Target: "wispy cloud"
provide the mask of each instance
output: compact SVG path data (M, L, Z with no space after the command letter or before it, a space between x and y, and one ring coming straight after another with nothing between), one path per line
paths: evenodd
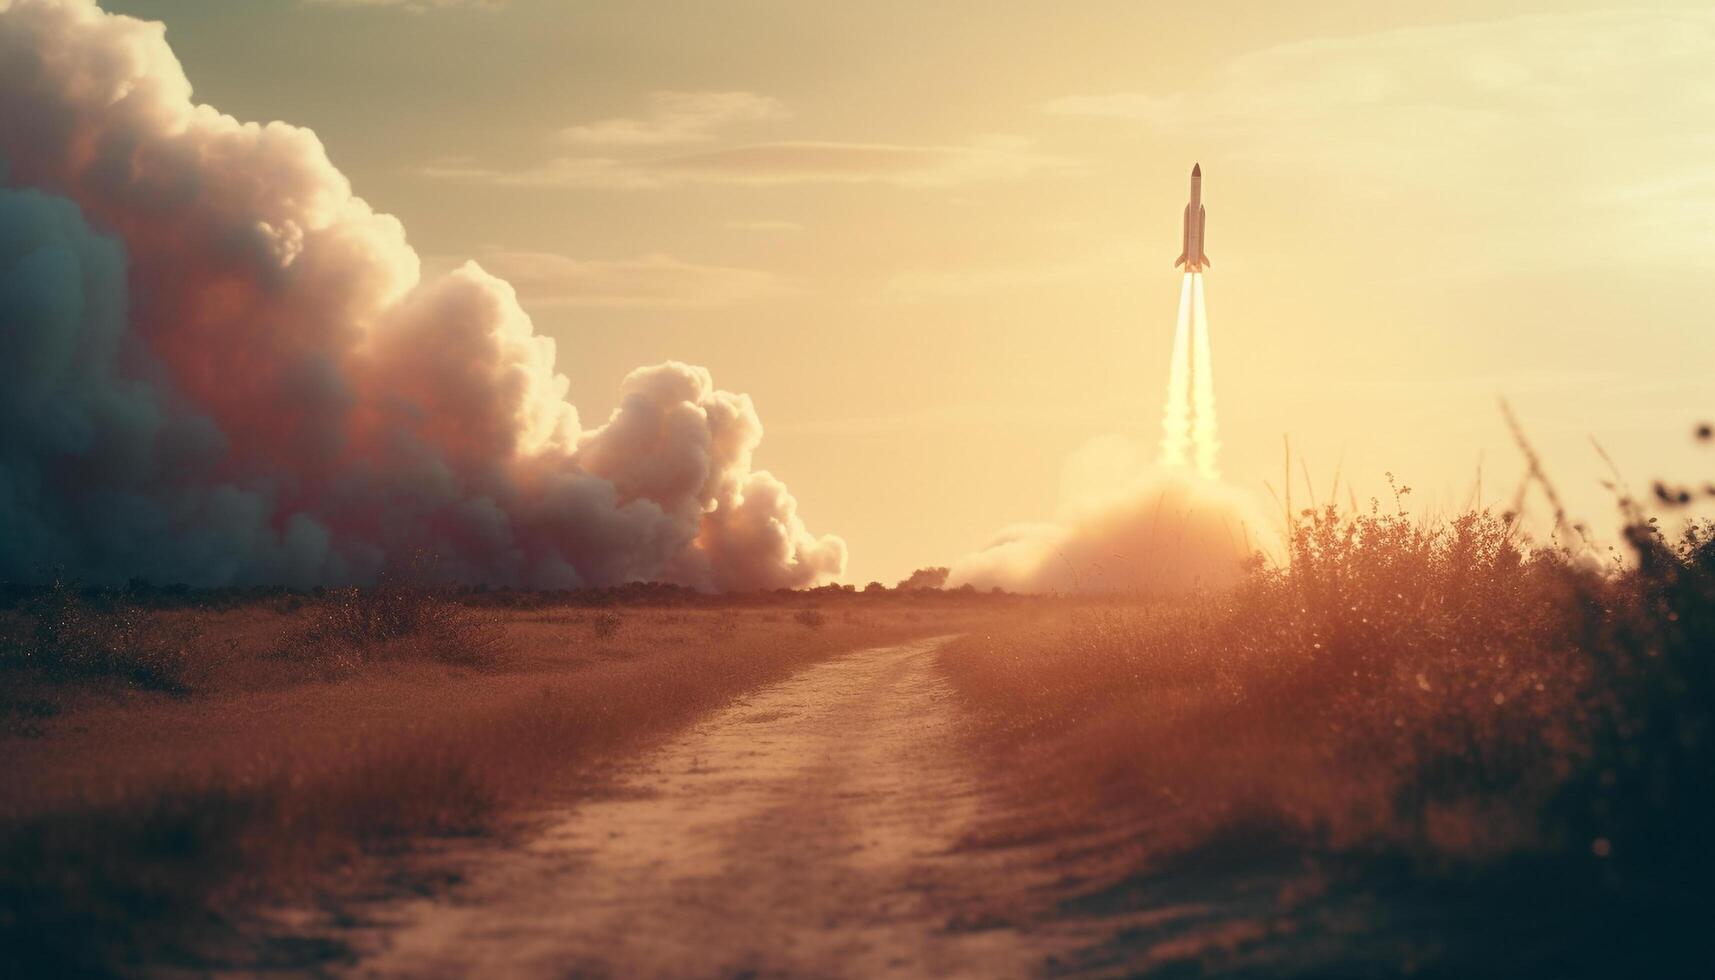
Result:
M301 5L310 6L365 8L392 8L411 13L423 13L431 10L454 9L474 9L497 10L505 6L508 0L300 0Z
M641 116L613 118L570 126L558 132L559 140L570 144L626 147L646 147L699 142L713 139L718 131L736 125L782 119L790 115L784 104L775 98L746 91L660 91L650 94L648 111Z
M1047 430L1084 429L1111 422L1115 415L1125 410L1125 406L1100 404L1075 407L1033 405L1008 409L988 404L960 403L926 407L920 410L886 415L791 419L770 424L770 435L829 436L889 436L904 432L963 432L992 429L1001 425L1016 429Z
M726 227L736 230L772 233L788 233L802 231L803 227L800 223L782 220L742 220L726 222Z
M1125 277L1150 260L1151 254L1141 243L1129 242L1122 245L1091 252L1081 256L1038 264L913 270L895 275L886 282L880 294L883 299L898 302L920 302L958 298L1015 289L1094 282Z
M1685 10L1536 16L1297 42L1240 55L1225 66L1211 84L1173 94L1126 92L1060 98L1044 107L1050 114L1131 120L1170 134L1210 138L1264 158L1377 175L1383 179L1444 177L1446 164L1466 168L1511 164L1516 156L1549 176L1570 164L1542 151L1543 136L1559 144L1621 131L1640 137L1648 150L1667 140L1706 139L1715 132L1715 78L1706 68L1715 55L1715 12ZM1393 171L1377 171L1378 157L1400 164ZM1684 113L1689 106L1706 110L1701 117Z
M1240 55L1203 86L1172 93L1128 92L1070 96L1044 106L1053 115L1109 118L1139 124L1176 143L1202 145L1230 160L1341 181L1354 195L1438 195L1455 208L1486 207L1491 213L1473 246L1490 246L1524 260L1526 245L1551 239L1556 262L1598 260L1614 249L1616 228L1635 235L1657 260L1682 263L1697 249L1680 236L1646 239L1646 228L1686 224L1685 215L1715 212L1715 184L1705 179L1715 134L1715 11L1684 9L1544 15L1396 30L1286 44ZM1715 232L1704 229L1699 260L1715 257Z
M580 152L517 165L501 165L466 157L434 161L416 171L426 177L515 187L643 190L697 184L767 186L822 183L868 183L915 187L944 187L1075 169L1071 161L1038 151L1027 140L995 135L953 144L908 144L868 141L786 139L730 141L732 128L776 122L792 116L786 105L774 97L743 90L720 91L658 91L650 94L645 112L572 125L558 131L555 141L581 148Z
M424 176L523 187L649 189L696 184L769 186L816 183L874 183L910 187L943 187L1073 170L1070 160L1036 151L1022 141L995 137L962 145L909 145L865 142L785 141L746 144L676 155L633 160L604 157L561 158L514 170L453 162L434 164L419 169Z
M480 266L511 283L527 307L707 308L731 305L789 292L793 286L781 276L764 270L694 263L658 253L629 259L580 259L549 252L489 249L476 257ZM454 265L452 259L437 264Z

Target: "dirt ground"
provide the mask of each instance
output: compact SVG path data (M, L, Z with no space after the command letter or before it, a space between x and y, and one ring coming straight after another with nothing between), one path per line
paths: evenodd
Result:
M344 938L321 940L295 924L256 920L256 910L295 903L315 907L423 892L465 900L438 869L420 877L411 865L460 848L501 855L530 839L554 808L580 805L611 783L611 774L726 709L735 698L770 690L811 664L972 624L974 612L938 616L910 609L865 609L810 616L778 608L511 612L501 618L499 655L484 664L466 665L403 657L302 661L302 649L279 650L296 628L296 618L259 609L186 613L200 628L198 686L184 694L133 689L112 679L66 680L15 670L6 678L27 685L13 702L40 701L52 708L0 735L0 869L0 975L158 975L163 970L320 972L350 957ZM680 841L664 836L661 846L671 854Z

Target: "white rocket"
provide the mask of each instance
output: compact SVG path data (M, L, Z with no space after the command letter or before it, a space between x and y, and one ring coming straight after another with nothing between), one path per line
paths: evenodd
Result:
M1205 250L1205 231L1206 213L1201 201L1201 180L1200 165L1194 164L1190 179L1190 199L1184 212L1182 252L1175 262L1175 266L1184 265L1187 272L1200 272L1211 264Z

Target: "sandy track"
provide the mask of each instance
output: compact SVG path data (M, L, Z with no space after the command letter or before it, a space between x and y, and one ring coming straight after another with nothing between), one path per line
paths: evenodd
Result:
M934 665L935 640L855 653L814 667L725 709L622 773L612 795L576 806L530 846L492 858L451 896L393 907L373 949L349 970L354 976L999 976L1029 976L1070 939L1006 926L1005 897L1030 892L1034 876L1018 854L959 846L990 796L957 743L955 706Z

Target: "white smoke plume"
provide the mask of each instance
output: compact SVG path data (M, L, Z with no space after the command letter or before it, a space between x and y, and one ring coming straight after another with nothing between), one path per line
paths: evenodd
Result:
M1193 285L1194 333L1193 363L1194 377L1192 384L1193 410L1192 442L1196 449L1196 464L1199 475L1209 481L1219 480L1218 456L1220 447L1213 382L1213 372L1209 325L1206 309L1202 274L1196 272L1190 276Z
M1174 336L1162 423L1163 431L1159 459L1163 467L1182 467L1187 465L1191 439L1192 413L1190 387L1192 380L1189 363L1192 349L1192 274L1188 273L1183 278Z
M1054 522L1016 525L1003 530L990 544L952 564L948 585L1025 592L1057 592L1169 594L1228 585L1240 576L1245 562L1263 545L1257 532L1268 525L1248 496L1229 486L1200 478L1188 469L1146 465L1138 447L1124 439L1112 436L1095 440L1073 456L1063 473L1060 510Z
M749 398L717 390L705 370L674 362L637 370L624 380L622 404L603 425L581 427L551 340L537 335L510 287L474 264L426 281L399 222L358 199L311 131L279 123L244 123L199 104L159 25L101 12L91 0L0 0L0 580L31 581L58 568L84 579L119 582L134 576L197 585L364 582L409 555L432 554L448 580L562 588L656 579L721 590L811 585L842 573L845 543L809 534L785 485L750 464L763 430Z
M1156 463L1148 467L1136 447L1115 436L1094 441L1068 462L1057 521L1008 527L984 548L951 565L949 584L1032 592L1170 593L1229 585L1263 545L1255 531L1264 525L1248 496L1219 482L1217 431L1209 332L1201 273L1188 272L1183 276Z
M1183 277L1162 421L1163 433L1158 460L1162 467L1170 469L1194 465L1199 476L1208 481L1218 480L1219 439L1213 384L1212 356L1202 274L1188 271Z

